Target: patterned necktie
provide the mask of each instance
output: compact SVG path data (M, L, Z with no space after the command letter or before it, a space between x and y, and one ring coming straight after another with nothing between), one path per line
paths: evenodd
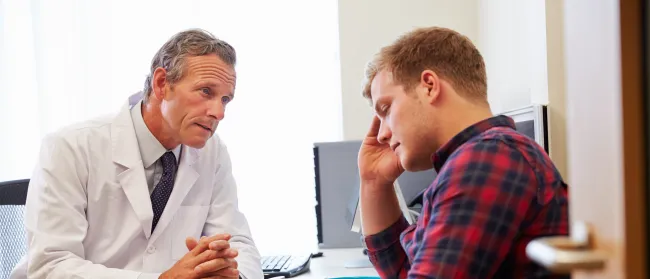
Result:
M163 175L150 196L154 215L151 232L153 232L162 214L172 192L174 184L174 180L176 172L176 159L174 153L168 150L161 158L163 169Z

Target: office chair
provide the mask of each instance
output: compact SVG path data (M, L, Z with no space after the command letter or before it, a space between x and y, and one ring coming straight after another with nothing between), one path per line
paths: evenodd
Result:
M29 179L0 182L0 236L0 274L0 279L8 278L12 270L21 258L26 252L26 232L24 226L24 211Z

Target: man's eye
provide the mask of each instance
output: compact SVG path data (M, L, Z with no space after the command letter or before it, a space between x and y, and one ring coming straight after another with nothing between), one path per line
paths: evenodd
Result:
M202 89L202 93L206 94L210 94L210 89L208 88L202 88L201 91Z
M222 102L225 104L229 102L231 101L229 100L231 100L229 96L223 96L222 98Z

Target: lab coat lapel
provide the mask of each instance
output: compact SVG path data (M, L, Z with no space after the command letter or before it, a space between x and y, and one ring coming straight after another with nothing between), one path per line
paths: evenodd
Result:
M149 242L154 242L164 231L169 224L173 219L176 212L177 212L186 196L194 185L199 176L196 164L199 155L198 150L184 145L174 184L174 188L157 225Z
M130 112L130 108L133 104L126 104L122 109L111 125L111 136L113 161L118 165L117 180L125 193L130 204L135 212L138 219L141 224L144 234L148 239L151 235L151 231L153 216L153 212L146 180L144 169Z

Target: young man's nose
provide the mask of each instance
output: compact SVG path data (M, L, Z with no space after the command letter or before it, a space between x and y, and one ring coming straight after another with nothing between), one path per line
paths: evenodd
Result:
M379 143L384 144L388 144L392 136L392 132L391 131L383 122L380 126L380 129L377 138Z

